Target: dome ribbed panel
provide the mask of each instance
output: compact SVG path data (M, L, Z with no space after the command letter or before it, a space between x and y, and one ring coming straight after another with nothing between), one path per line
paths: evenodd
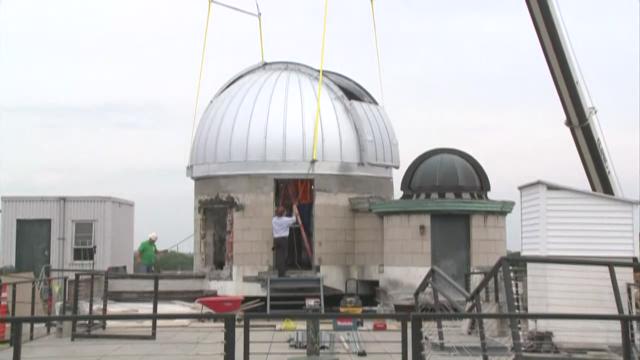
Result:
M301 163L309 163L312 158L314 127L316 113L318 77L317 71L299 64L289 63L277 63L273 65L267 64L256 67L237 77L221 90L208 105L203 114L194 138L189 168L192 177L213 176L223 173L250 172L252 168L262 172L271 167L287 172L287 164L294 164L297 170ZM391 165L381 164L372 165L367 156L365 147L361 147L363 136L359 134L360 122L376 117L382 120L368 124L367 137L381 145L372 158L392 161L397 151L397 144L375 103L367 103L365 109L369 114L362 120L353 108L358 101L348 99L340 87L325 78L322 91L318 137L317 163L331 163L332 172L349 169L364 173L386 174ZM341 78L343 87L347 78ZM354 82L352 88L360 87ZM317 166L321 173L323 167Z

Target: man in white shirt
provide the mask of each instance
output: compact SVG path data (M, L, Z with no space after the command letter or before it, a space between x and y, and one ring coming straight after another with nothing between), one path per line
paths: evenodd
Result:
M296 217L289 217L285 216L285 207L280 206L276 209L276 213L272 220L272 224L274 241L274 245L276 253L276 266L278 273L278 277L284 277L286 270L286 262L288 246L289 228L296 223Z

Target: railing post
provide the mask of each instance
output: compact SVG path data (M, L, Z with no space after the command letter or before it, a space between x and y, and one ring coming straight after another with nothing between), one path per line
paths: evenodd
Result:
M72 321L71 337L71 341L74 341L75 339L76 332L77 328L77 322L76 317L78 314L79 287L80 274L76 272L74 279L74 289L72 309L72 315L74 315L74 319Z
M153 313L154 317L152 320L152 337L155 341L156 337L157 323L157 318L156 316L158 312L159 282L159 275L155 273L154 278L153 303Z
M441 350L444 350L444 338L442 322L441 318L437 318L436 321L439 346ZM441 311L439 299L439 295L437 289L433 286L433 282L432 284L432 288L434 300L435 310L436 313L440 313Z
M89 315L93 315L93 308L94 290L95 276L92 272L90 275L90 283L89 304ZM90 319L88 323L88 327L87 331L90 335L93 327L93 323L94 323L93 319Z
M13 343L12 342L13 348L13 360L21 360L22 337L22 330L23 332L22 322L17 321L11 323L11 328Z
M629 322L626 320L621 320L622 351L624 359L632 359L632 352L630 339L629 326ZM612 285L612 288L618 312L620 315L624 315L624 309L615 271L615 267L612 265L608 265L608 268Z
M68 277L65 276L63 279L62 304L61 314L64 315L66 314L67 297L68 289L67 291L68 281Z
M478 329L483 360L488 360L486 337L483 319L480 317L477 318ZM477 314L482 314L481 302L479 293L475 299L475 306Z
M411 327L412 347L411 352L412 350L412 360L423 360L423 346L422 341L423 337L422 328L422 319L418 316L412 313L411 318Z
M401 359L404 360L408 360L408 323L407 318L405 315L401 320Z
M235 321L235 317L227 316L224 320L224 360L235 360L235 336L236 330Z
M316 319L307 319L307 327L306 331L307 337L307 349L306 353L308 357L312 356L316 357L320 355L320 340L319 319L315 318Z
M16 316L16 300L17 284L12 282L11 287L12 291L11 298L11 316L14 317ZM10 338L9 340L10 346L13 346L13 330L11 330L10 334ZM11 329L13 329L13 323L11 323Z
M47 316L51 316L52 314L52 307L55 303L53 299L52 290L52 281L51 277L47 276L46 279L48 285L47 288L47 301L46 305L47 311ZM45 323L47 335L49 335L51 331L51 323L52 322L48 321Z
M103 298L102 315L107 315L108 299L108 281L109 273L107 270L104 274L103 283ZM102 323L102 329L106 331L107 323L106 318Z
M499 285L498 276L498 272L496 272L493 279L494 285L494 300L497 305L499 302Z
M243 359L246 360L250 360L250 318L245 316L243 322Z
M36 282L35 279L32 283L31 290L31 295L30 312L30 316L33 318L35 314L35 296L36 286ZM30 323L30 327L29 340L33 340L34 338L34 323L32 320Z
M513 286L510 269L510 264L506 258L502 258L502 269L505 291L506 303L508 312L512 314L516 313L516 309L514 295L512 286ZM515 353L513 358L516 360L522 359L522 346L520 337L518 319L513 317L509 319L510 324L513 347Z
M622 341L621 343L622 347L623 359L632 359L632 344L629 329L630 322L627 320L620 320L621 327Z

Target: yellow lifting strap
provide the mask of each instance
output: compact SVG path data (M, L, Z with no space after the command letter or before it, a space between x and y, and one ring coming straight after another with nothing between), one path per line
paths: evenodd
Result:
M198 108L200 94L201 84L203 72L206 50L207 39L213 1L207 0L208 4L208 8L205 27L200 66L196 92L195 104L194 109L192 129L191 140L192 142L195 132L196 121Z
M264 49L263 36L262 21L261 12L259 6L258 1L256 0L256 5L259 29L260 50L261 54L261 62L264 63Z
M381 101L384 106L384 97L382 81L382 74L380 57L379 44L377 30L375 15L374 4L374 0L370 0L372 20L376 51L378 73Z
M324 7L324 12L323 27L321 49L321 54L319 72L319 76L317 98L317 106L315 118L313 141L313 151L312 162L317 161L317 154L318 136L320 116L321 99L321 95L323 80L324 55L325 49L326 28L327 22L327 18L328 0L325 0Z

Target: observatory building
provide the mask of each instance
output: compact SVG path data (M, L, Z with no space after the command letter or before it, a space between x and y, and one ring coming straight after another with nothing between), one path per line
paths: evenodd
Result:
M205 110L194 138L187 173L195 182L195 270L209 272L214 287L221 293L262 296L264 292L256 278L271 270L273 263L271 220L276 206L282 205L290 209L292 202L297 202L305 232L299 226L290 234L288 268L292 270L322 273L326 286L343 289L345 280L368 270L354 268L357 243L354 216L349 199L372 197L389 200L393 197L392 169L399 166L398 142L385 112L365 89L353 80L337 73L325 71L321 99L320 122L317 145L317 162L312 161L319 70L298 63L275 62L261 64L241 72L221 88ZM370 270L378 273L376 263ZM310 248L305 247L305 236Z
M274 261L271 219L277 206L284 206L290 212L295 203L301 219L289 235L287 267L289 276L321 275L325 288L343 292L346 279L353 278L379 286L397 302L404 298L409 298L431 266L435 264L463 286L470 270L491 266L506 250L505 216L512 210L513 202L488 200L490 185L486 172L473 157L456 149L436 149L419 156L408 169L402 181L403 198L393 201L392 169L399 166L398 142L386 113L362 86L341 74L324 71L316 162L312 162L313 143L319 71L301 64L288 62L262 63L243 71L220 89L205 111L194 138L187 174L195 181L195 270L207 272L212 288L223 294L265 296L264 282L273 272Z

